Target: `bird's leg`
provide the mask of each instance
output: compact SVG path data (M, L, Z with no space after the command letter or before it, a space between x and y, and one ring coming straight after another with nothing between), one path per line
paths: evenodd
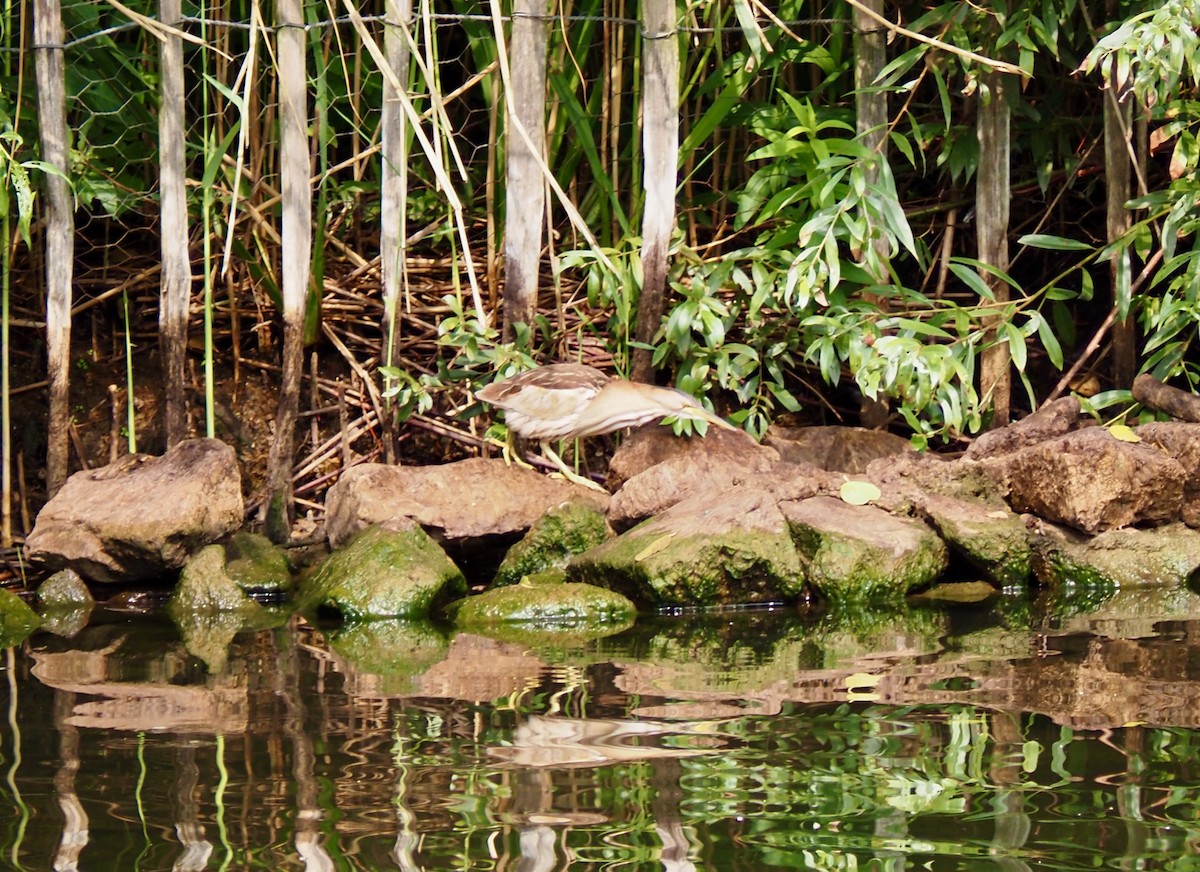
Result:
M543 453L557 468L567 480L602 493L608 493L605 489L592 480L579 475L569 468L551 446L550 441L543 441L541 445Z
M533 467L522 455L519 444L519 438L509 429L502 447L502 457L507 466L515 465L526 468L532 469Z

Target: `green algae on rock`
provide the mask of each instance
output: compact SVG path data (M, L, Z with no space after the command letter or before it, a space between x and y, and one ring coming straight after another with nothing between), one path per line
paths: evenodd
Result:
M543 570L563 567L570 558L606 541L612 534L604 514L592 505L580 502L568 502L552 509L532 525L524 537L509 549L496 573L492 587L516 584L525 577Z
M467 585L463 574L431 537L417 524L408 519L365 528L319 564L300 586L298 601L301 610L332 609L348 620L394 617L422 618L442 604L465 594Z

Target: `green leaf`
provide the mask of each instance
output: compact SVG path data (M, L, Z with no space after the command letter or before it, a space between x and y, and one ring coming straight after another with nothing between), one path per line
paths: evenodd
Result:
M1060 251L1092 251L1095 247L1090 244L1077 240L1046 234L1028 234L1020 237L1018 241L1024 245L1035 248Z
M1019 329L1008 320L1000 324L1000 332L1007 341L1013 364L1019 371L1024 371L1027 359L1027 350L1025 337Z
M1061 346L1050 325L1040 313L1034 313L1031 318L1036 319L1038 335L1042 345L1046 352L1048 358L1057 370L1061 370L1063 366L1063 354Z

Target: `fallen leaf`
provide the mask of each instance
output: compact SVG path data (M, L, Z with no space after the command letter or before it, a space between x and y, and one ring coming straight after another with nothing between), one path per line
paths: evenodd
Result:
M860 506L865 505L881 497L881 491L877 486L869 482L847 480L841 486L839 492L841 500L850 505Z
M1107 428L1113 437L1120 441L1131 443L1137 443L1141 441L1140 437L1128 426L1121 424L1115 424Z

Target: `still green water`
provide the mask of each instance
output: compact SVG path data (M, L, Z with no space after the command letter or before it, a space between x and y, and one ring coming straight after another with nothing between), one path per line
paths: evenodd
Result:
M789 609L644 617L635 628L604 639L467 636L430 624L379 622L332 630L281 614L277 626L249 630L214 619L179 628L164 618L100 609L88 617L66 615L0 653L0 868L27 870L544 870L999 869L1200 869L1200 597L1188 591L1134 591L1081 602L996 598L982 604L913 606L902 613L803 616Z

